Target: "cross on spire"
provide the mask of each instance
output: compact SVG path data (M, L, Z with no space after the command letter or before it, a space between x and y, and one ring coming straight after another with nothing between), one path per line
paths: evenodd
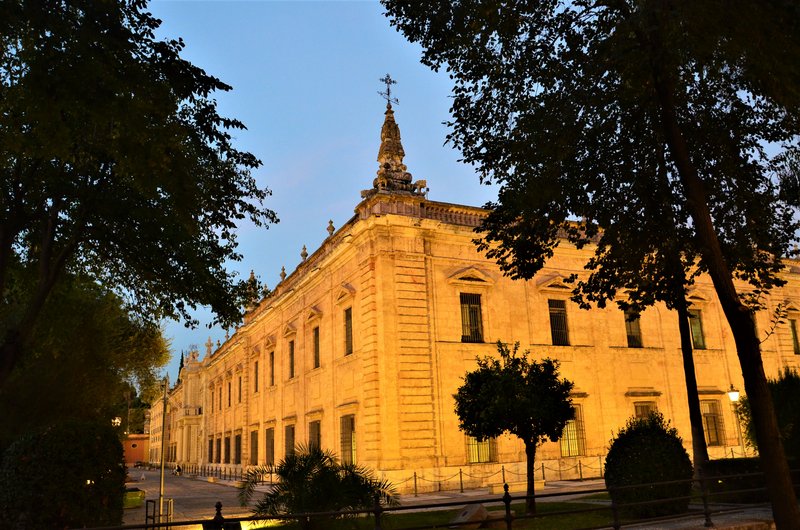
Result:
M388 72L384 78L378 80L386 85L386 91L384 92L379 91L378 93L385 99L387 100L387 108L391 108L391 103L399 104L399 99L391 97L391 85L398 83L389 76Z

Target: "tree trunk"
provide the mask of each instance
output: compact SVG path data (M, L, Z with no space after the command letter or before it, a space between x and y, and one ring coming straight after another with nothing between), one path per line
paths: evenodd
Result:
M723 254L712 220L703 184L691 160L691 156L677 120L670 84L657 70L654 75L655 86L662 112L662 124L668 145L686 195L688 209L694 223L697 239L700 244L702 256L731 329L735 341L747 395L750 402L761 462L777 528L800 530L800 508L795 496L788 465L779 434L778 426L760 354L760 345L751 317L751 311L741 303L734 286L732 272Z
M678 314L683 364L687 393L691 430L694 468L694 475L696 479L702 478L705 471L705 466L709 459L706 445L694 364L693 357L693 348L690 334L688 309L686 304L685 295L681 294L681 299L677 300L676 307Z
M526 464L527 491L526 494L526 515L536 515L535 492L534 468L537 443L534 441L525 440Z

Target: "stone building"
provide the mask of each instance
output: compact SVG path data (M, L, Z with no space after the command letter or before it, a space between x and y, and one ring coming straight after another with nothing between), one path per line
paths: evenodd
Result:
M329 237L265 298L247 312L243 325L217 349L209 343L202 362L194 352L170 396L168 457L180 463L238 469L277 461L297 445L313 443L334 451L346 462L353 461L371 467L407 492L416 473L418 490L432 489L460 474L466 487L496 482L501 469L508 481L524 479L524 447L511 435L479 443L459 430L452 397L466 372L476 367L475 357L496 354L496 341L517 342L537 356L560 360L562 375L573 381L576 415L559 443L548 442L538 451L536 467L547 477L597 476L611 436L629 417L657 409L676 426L690 449L690 428L676 314L658 304L630 322L618 308L582 310L569 300L571 288L563 280L582 268L592 250L561 243L545 268L531 281L511 280L474 248L475 228L486 213L480 208L427 200L425 181L414 182L405 165L400 135L391 106L387 106L378 157L379 167L372 189L365 190L352 218L338 229L329 226ZM717 457L743 452L738 426L726 391L743 385L732 337L708 277L700 277L690 293L697 378L710 456ZM767 374L774 377L784 366L799 367L800 263L789 262L785 276L788 284L774 290L757 316ZM771 317L779 302L789 309L788 319L771 330Z

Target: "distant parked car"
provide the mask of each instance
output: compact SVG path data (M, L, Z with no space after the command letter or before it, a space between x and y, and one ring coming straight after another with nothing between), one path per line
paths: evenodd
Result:
M141 468L145 466L144 462L142 461L136 461L134 464L134 468Z

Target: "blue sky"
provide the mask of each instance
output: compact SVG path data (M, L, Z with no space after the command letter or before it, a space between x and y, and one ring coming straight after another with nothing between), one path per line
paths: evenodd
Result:
M399 83L392 88L401 103L394 108L406 155L405 163L415 179L427 179L430 199L478 206L494 198L496 191L480 184L473 169L458 162L459 154L444 143L447 129L443 124L449 117L451 81L445 72L433 72L419 62L421 48L408 42L390 26L378 2L169 1L152 0L148 9L162 21L160 37L182 37L187 45L182 56L233 87L232 91L216 96L221 114L242 120L249 129L236 134L237 147L254 153L265 164L254 174L261 186L273 190L266 205L277 212L281 222L266 229L242 224L238 234L243 261L229 265L246 278L251 269L271 287L278 283L281 265L290 273L299 262L303 244L311 254L324 239L329 218L337 228L352 216L362 189L370 188L378 166L376 160L385 103L377 93L385 88L378 80L388 72ZM166 336L172 340L173 358L167 371L174 382L181 351L193 344L200 346L209 338L224 341L224 330L206 328L211 315L200 312L201 327L190 331L178 322L166 323Z

